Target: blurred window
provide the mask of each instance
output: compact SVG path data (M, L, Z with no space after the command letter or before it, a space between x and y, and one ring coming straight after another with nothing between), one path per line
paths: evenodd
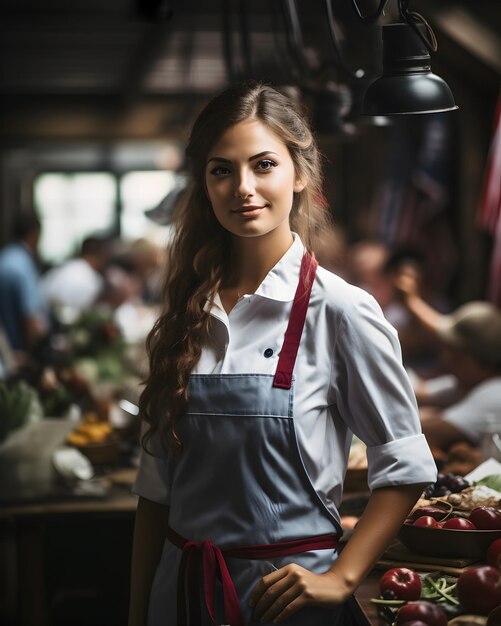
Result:
M120 192L122 208L120 221L121 229L121 236L126 240L132 240L140 237L144 237L156 240L159 233L164 233L166 228L156 225L143 214L146 210L151 209L158 205L161 201L173 187L175 183L175 173L168 171L133 171L122 176L120 182Z
M40 257L47 263L58 263L78 252L82 240L88 235L98 233L109 233L116 222L117 191L115 178L111 173L44 173L35 180L34 191L35 203L43 226L39 249Z
M40 256L45 263L57 264L77 253L84 238L92 234L110 234L115 232L119 223L121 238L131 241L141 237L148 238L160 244L166 240L166 228L156 224L145 216L144 211L156 207L175 184L175 173L168 171L131 171L117 178L113 173L104 172L88 173L43 173L35 179L34 190L35 205L43 226L39 249Z

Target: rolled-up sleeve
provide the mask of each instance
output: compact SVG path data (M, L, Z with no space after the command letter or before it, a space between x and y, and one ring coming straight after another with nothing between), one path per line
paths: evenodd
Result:
M415 397L408 377L402 364L401 351L396 331L385 319L378 304L371 296L359 290L356 299L342 315L338 328L333 361L333 384L338 414L349 429L367 445L368 473L368 484L370 489L388 486L435 482L437 471L431 451L421 429Z
M168 505L170 504L170 475L167 454L160 444L158 432L147 442L148 453L141 447L138 472L132 489L133 493L140 496L158 503ZM141 438L147 427L143 426Z
M396 439L380 445L367 447L368 471L368 482L370 489L392 485L435 482L436 476L436 467L427 442L423 434Z

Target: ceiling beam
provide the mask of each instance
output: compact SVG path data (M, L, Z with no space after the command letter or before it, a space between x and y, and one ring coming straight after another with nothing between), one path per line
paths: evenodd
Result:
M430 18L435 26L459 46L501 76L501 41L497 27L479 19L473 11L460 6L456 6L449 4L438 3L434 0L422 3L425 16Z
M186 123L206 99L200 96L178 94L173 96L159 96L143 97L137 100L134 107L126 110L121 106L122 101L111 97L60 97L56 98L4 97L0 99L0 144L20 144L30 140L56 140L60 141L95 140L146 139L184 138Z

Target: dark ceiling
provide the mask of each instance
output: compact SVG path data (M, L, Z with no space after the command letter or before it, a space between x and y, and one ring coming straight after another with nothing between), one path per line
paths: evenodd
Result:
M324 0L296 0L302 51L298 53L292 35L292 25L283 10L290 2L278 0L216 0L212 1L176 0L169 2L158 0L2 0L0 7L0 112L2 119L0 140L8 144L37 140L114 139L147 139L180 135L202 101L233 79L248 76L290 84L297 82L319 85L340 75L330 37ZM445 52L445 63L462 63L473 80L496 83L501 75L501 7L498 1L429 0L413 3L430 21ZM336 32L347 63L351 68L363 67L369 78L379 70L379 26L368 27L357 20L350 0L335 0ZM376 0L359 1L361 6L370 11L377 4ZM390 20L393 8L390 0L385 20Z

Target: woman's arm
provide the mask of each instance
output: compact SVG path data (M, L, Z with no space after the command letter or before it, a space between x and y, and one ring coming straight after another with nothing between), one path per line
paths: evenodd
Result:
M154 576L161 554L166 535L166 530L168 525L169 507L143 498L139 497L135 520L132 559L129 616L129 626L146 626L150 592Z
M336 584L345 589L346 598L350 596L370 571L383 552L398 532L402 524L421 494L425 485L400 486L379 488L373 491L363 514L356 526L350 539L329 572Z
M255 607L255 617L264 621L282 621L306 605L332 607L342 604L348 599L369 572L394 537L423 490L424 485L409 485L375 489L370 496L367 506L350 539L329 571L321 575L315 574L295 564L291 564L271 573L263 578L251 595L250 605Z

